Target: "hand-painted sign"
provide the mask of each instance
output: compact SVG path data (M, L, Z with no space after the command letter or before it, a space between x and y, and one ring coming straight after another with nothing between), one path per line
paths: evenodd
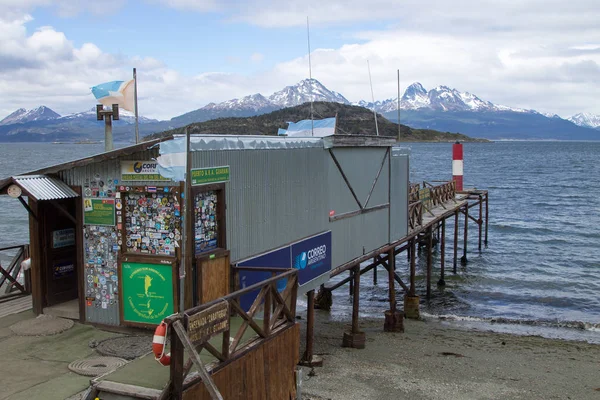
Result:
M227 182L230 178L230 170L229 166L222 166L218 167L191 169L191 177L193 186L215 183Z
M59 248L71 246L75 245L75 230L72 228L67 229L57 230L52 232L52 238L53 248Z
M84 198L84 225L94 225L115 226L115 199L99 198Z
M123 321L147 324L158 324L166 317L174 313L173 273L171 264L159 264L123 262L121 266L121 299L123 310Z
M171 180L160 175L158 168L158 163L155 161L121 161L121 181L169 181Z
M267 267L287 269L294 268L298 270L299 289L298 293L302 294L317 287L329 279L329 273L332 267L332 255L331 248L332 240L331 231L329 231L303 240L284 247L238 263L237 266L256 267ZM265 280L271 277L271 272L240 270L239 275L240 288L243 288ZM240 297L241 307L248 310L257 293L250 293ZM282 291L287 283L285 279L277 281L277 290Z
M217 334L226 331L229 327L229 305L227 301L223 301L193 315L186 315L188 337L193 344L200 344L205 342Z

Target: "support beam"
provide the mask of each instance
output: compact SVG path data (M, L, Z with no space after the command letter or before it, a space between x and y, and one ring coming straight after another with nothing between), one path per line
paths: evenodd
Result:
M432 258L433 236L433 230L431 225L428 230L427 237L427 263L426 286L426 292L427 298L431 298L431 286L432 264Z
M478 199L479 204L479 208L478 229L478 249L480 253L482 249L482 238L483 210L483 202L482 195L479 195L479 201Z
M395 281L395 254L394 249L390 249L388 253L388 279L389 295L390 309L385 312L384 332L404 332L403 323L403 313L397 311L395 287L394 285Z
M377 284L377 267L376 265L373 269L373 285L376 286ZM373 261L374 264L376 262L376 258L374 258Z
M488 242L488 221L489 213L488 215L489 203L489 192L486 192L485 195L485 236L484 243L487 248Z
M365 339L366 337L364 332L359 331L359 309L360 287L360 267L358 264L353 270L353 275L354 279L353 288L354 289L353 298L352 325L351 332L344 332L342 346L345 347L349 347L359 349L365 349Z
M410 274L410 296L415 296L415 292L416 290L415 286L416 264L416 260L415 247L416 239L414 238L410 240Z
M307 309L307 319L306 342L306 348L300 364L304 366L315 367L319 367L323 365L323 361L321 357L316 356L313 354L314 332L314 305L315 293L314 289L307 293L308 300Z
M52 200L48 202L49 203L72 222L75 224L77 224L77 222L76 218L69 213L63 206Z
M23 206L28 212L36 221L38 220L36 215L35 213L24 200L21 195L20 197L19 195L18 199Z
M467 249L468 233L469 211L468 212L469 208L470 207L466 206L464 212L465 217L464 228L464 240L463 251L463 255L461 258L461 264L466 266L467 262Z
M440 286L445 286L445 230L445 219L442 219L441 223L441 227L440 250L440 278L438 282L439 287Z
M459 219L459 213L458 208L455 212L454 225L454 239L453 260L453 273L455 274L457 273L457 269L458 247L458 241Z

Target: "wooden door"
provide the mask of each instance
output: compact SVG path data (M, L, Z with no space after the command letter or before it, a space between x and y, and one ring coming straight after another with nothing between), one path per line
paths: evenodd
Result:
M230 262L229 251L220 251L207 256L196 258L197 274L198 279L197 283L199 304L203 304L224 296L230 293Z
M45 296L46 306L50 306L78 298L78 260L76 242L76 224L49 201L43 201L39 203L42 207L43 228L42 237L44 255L41 267L45 282ZM51 200L71 215L76 216L76 202L80 199Z

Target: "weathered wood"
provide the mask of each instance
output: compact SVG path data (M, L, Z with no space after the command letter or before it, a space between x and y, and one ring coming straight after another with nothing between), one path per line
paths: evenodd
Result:
M416 254L415 249L416 241L415 237L410 240L410 296L415 296L416 287L415 286L416 264Z
M485 236L484 243L486 247L488 244L488 221L489 213L488 215L489 207L489 202L488 193L486 190L485 197Z
M483 196L479 195L479 201L478 199L479 205L479 209L478 230L478 249L481 253L482 247L482 233L483 213L483 202L482 197Z
M180 321L177 321L172 325L183 346L187 351L195 365L213 400L224 400L209 374L206 370L203 362L189 339L183 326Z
M219 299L229 294L230 282L230 270L229 251L220 253L216 258L204 258L196 260L198 279L198 287L201 287L201 292L200 304L204 304L214 300Z
M396 138L392 137L368 135L350 135L336 134L334 135L323 138L324 146L327 150L333 147L390 147L396 143Z
M133 385L104 380L96 383L94 386L96 390L122 396L135 397L133 398L140 399L154 400L161 396L161 391L159 390Z
M396 309L396 297L394 281L395 281L394 271L395 263L395 257L394 250L390 250L388 253L388 278L389 294L390 310L395 313Z
M354 281L353 305L352 318L352 333L359 333L359 309L360 287L360 270L358 265L353 271Z
M184 368L184 346L178 335L174 329L174 324L170 324L168 328L171 340L170 351L171 351L170 376L170 386L169 390L170 394L169 398L175 400L181 400L183 392ZM179 322L180 316L174 317L174 322Z
M433 231L431 225L427 234L427 268L426 285L427 297L430 298L431 294L431 286L432 264L432 258L433 236Z
M464 240L463 251L463 255L461 258L461 264L466 266L467 262L467 252L468 230L469 210L468 206L464 208L465 221L464 222Z
M367 208L363 208L358 210L345 213L339 214L329 217L329 222L333 222L353 217L364 214L389 208L389 203L385 203L387 204L383 204Z
M445 286L445 234L445 230L446 220L442 218L441 225L441 230L440 253L440 280L438 281L438 285L443 286Z
M314 326L314 290L312 290L307 293L308 300L307 309L307 319L306 342L306 348L302 360L305 362L311 362L313 357Z
M457 269L458 247L458 239L459 219L458 210L455 211L454 226L454 236L453 257L453 273L455 274L457 273Z

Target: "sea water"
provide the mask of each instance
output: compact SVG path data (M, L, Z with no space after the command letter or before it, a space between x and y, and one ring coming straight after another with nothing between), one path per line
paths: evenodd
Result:
M434 253L432 297L428 300L425 296L426 251L422 252L417 261L417 292L421 297L421 312L426 317L474 328L600 342L600 142L535 142L464 143L464 186L489 190L489 242L479 253L477 224L469 223L468 260L466 267L459 264L456 276L452 269L453 217L446 224L446 286L442 288L436 285L439 275L439 247ZM102 152L103 144L2 144L0 148L0 177L18 174ZM405 147L410 148L410 177L412 182L451 180L451 144L437 143L406 143ZM0 196L0 247L28 242L27 213L18 201L7 196ZM361 283L361 316L381 317L388 301L386 273L380 268L378 284L374 286L371 272L363 275ZM334 292L332 317L347 319L351 312L351 298L345 285ZM406 256L403 252L397 258L397 272L407 283L409 266ZM461 214L459 240L459 259L462 254L462 230L464 218ZM477 218L479 210L476 206L469 211ZM345 273L334 280L344 279Z

